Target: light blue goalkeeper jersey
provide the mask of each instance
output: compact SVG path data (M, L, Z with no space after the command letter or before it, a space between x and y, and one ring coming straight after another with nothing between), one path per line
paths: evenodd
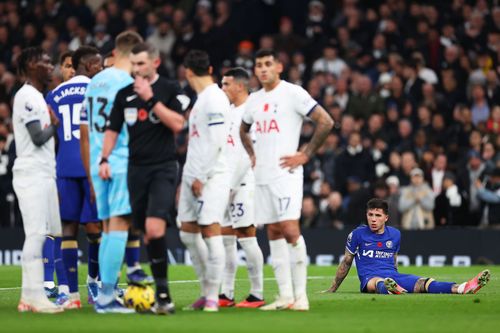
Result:
M109 124L109 117L118 91L133 82L132 77L125 71L111 67L104 70L93 77L88 86L85 96L85 103L81 113L81 123L88 125L89 132L90 156L90 168L91 174L95 175L98 173L100 156L101 156L104 137L104 132ZM128 134L125 124L119 135L114 149L108 160L113 173L126 173L128 162Z

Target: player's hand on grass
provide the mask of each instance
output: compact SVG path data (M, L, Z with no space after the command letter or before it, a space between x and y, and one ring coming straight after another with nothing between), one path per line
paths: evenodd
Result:
M58 118L50 106L48 106L49 113L50 117L51 124L52 124L57 127L57 125L58 127L60 122Z
M331 287L327 289L320 292L321 293L332 293L336 292L337 288L335 286L331 286Z
M134 91L143 101L147 101L151 99L153 97L153 93L152 88L148 80L145 78L141 76L137 76L135 77L134 86L133 84Z
M201 196L203 189L203 184L200 180L196 179L193 182L191 187L193 195L198 198L199 197Z
M281 164L280 162L280 167L284 168L288 168L291 171L300 166L306 164L309 160L309 156L303 152L299 151L292 155L290 155L284 156L280 158Z
M99 165L99 170L98 174L101 179L106 180L110 179L111 177L111 170L110 166L108 162L104 162Z

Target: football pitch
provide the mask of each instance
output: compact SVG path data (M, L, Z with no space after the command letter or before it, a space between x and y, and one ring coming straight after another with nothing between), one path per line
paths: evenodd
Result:
M295 312L291 311L267 312L251 309L222 308L219 313L185 312L180 309L197 298L199 287L192 267L182 266L170 266L170 288L178 311L174 316L132 315L97 315L92 307L86 304L86 287L80 286L84 309L68 311L55 315L45 315L29 313L18 313L16 308L20 293L21 271L18 266L0 266L0 332L7 332L200 332L250 332L254 333L273 332L361 332L365 333L414 332L500 332L500 266L490 266L492 277L489 284L476 295L375 295L358 293L359 284L354 267L336 294L322 294L318 292L329 287L335 267L309 266L308 293L312 310L308 312ZM400 272L433 277L441 281L464 282L486 267L401 267ZM245 268L239 267L236 284L236 300L245 298L249 286ZM272 301L277 291L271 268L265 267L265 296L267 301ZM85 266L80 266L80 284L85 282Z

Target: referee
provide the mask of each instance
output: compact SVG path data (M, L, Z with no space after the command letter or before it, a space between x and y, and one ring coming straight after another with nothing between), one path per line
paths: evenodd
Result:
M128 126L129 138L128 186L134 226L144 232L144 238L156 287L156 303L153 311L159 314L174 313L174 307L169 293L167 275L167 249L165 239L167 222L174 217L169 214L173 211L176 190L178 167L175 158L175 149L174 134L182 130L184 123L181 104L177 98L181 91L177 84L159 76L157 69L160 64L159 51L149 43L140 43L133 48L130 56L135 82L117 93L105 135L100 170L112 178L112 172L107 161L124 123Z

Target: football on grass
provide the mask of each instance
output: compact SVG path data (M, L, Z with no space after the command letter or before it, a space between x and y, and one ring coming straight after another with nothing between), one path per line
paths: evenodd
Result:
M125 292L124 297L124 304L130 308L134 308L138 312L144 312L149 310L154 305L155 299L155 293L153 289L149 286L129 285Z

